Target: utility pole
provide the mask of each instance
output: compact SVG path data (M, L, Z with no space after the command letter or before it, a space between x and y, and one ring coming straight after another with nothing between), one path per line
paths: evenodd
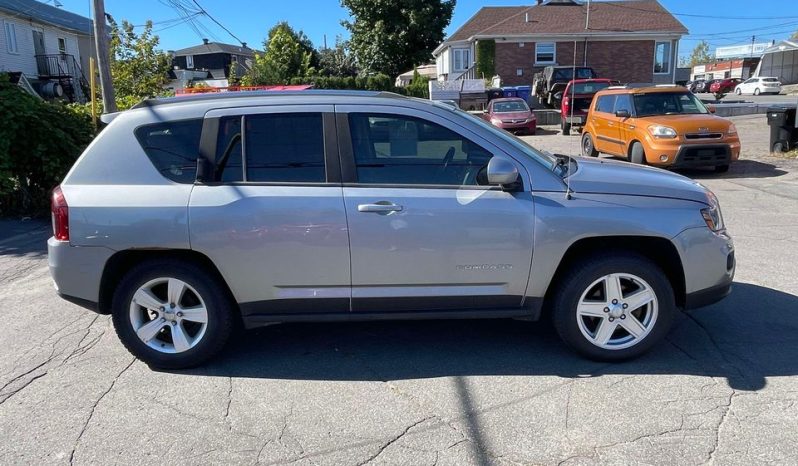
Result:
M110 65L109 61L110 59L107 33L106 32L106 18L104 6L104 0L93 0L93 27L95 38L95 43L97 54L97 59L103 102L103 113L113 113L117 111L117 107L115 101L115 95L111 78Z
M751 57L755 56L754 55L754 49L755 39L755 35L752 35L751 50Z

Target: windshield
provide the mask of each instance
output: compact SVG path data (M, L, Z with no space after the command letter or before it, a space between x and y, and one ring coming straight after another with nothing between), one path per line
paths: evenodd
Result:
M590 82L586 83L577 83L572 86L572 94L593 94L597 92L602 89L608 88L610 84L606 82ZM571 94L570 90L567 94Z
M522 112L529 111L529 108L525 102L521 100L511 101L495 102L493 106L493 113L499 113Z
M657 92L655 93L634 95L634 104L636 116L640 117L656 115L682 114L707 114L708 111L701 101L692 93L682 92Z
M574 78L574 68L562 68L554 71L554 78L557 80L587 79L595 77L591 68L576 68L576 78Z
M489 123L462 110L456 110L455 112L465 118L481 126L489 131L494 135L513 146L521 154L539 163L550 170L556 168L556 158L550 155L541 152L520 139L503 130L496 127Z

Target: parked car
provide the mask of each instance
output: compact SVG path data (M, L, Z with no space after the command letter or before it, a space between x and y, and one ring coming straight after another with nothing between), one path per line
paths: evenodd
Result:
M623 158L633 163L675 168L713 166L717 172L726 172L733 161L739 158L740 144L735 125L731 122L715 115L693 94L684 88L672 86L659 86L655 87L607 89L599 92L594 99L583 131L582 150L584 156L597 156L600 152Z
M714 80L709 80L704 83L703 89L698 92L708 93L712 92L711 90L712 86L721 81L723 81L720 79L712 79Z
M734 90L737 95L746 94L758 95L763 94L779 94L781 91L781 83L777 77L753 77L737 85Z
M596 92L613 85L613 81L608 79L589 79L587 80L575 80L569 81L561 95L557 98L561 101L561 129L563 135L570 135L571 126L582 127L584 123L593 98Z
M524 100L520 98L500 98L491 100L488 104L486 109L483 113L482 118L497 127L513 133L518 133L535 134L537 121L536 117Z
M576 79L594 79L599 77L592 68L588 67L556 66L546 66L543 71L534 75L532 89L533 94L537 97L539 102L552 108L560 107L560 102L556 95L562 92L569 81Z
M707 89L707 81L703 79L698 79L700 80L693 81L688 89L692 92L698 93L705 92L705 89Z
M710 87L709 92L714 93L729 93L735 90L736 86L742 82L742 80L737 78L731 78L715 81Z
M734 245L725 228L717 199L708 189L677 174L625 164L549 154L537 150L504 131L449 106L377 92L307 91L293 92L211 94L149 100L125 112L103 117L109 124L81 156L52 196L53 237L48 240L49 266L58 293L67 300L110 315L119 338L132 354L154 367L181 368L201 364L222 349L238 321L248 328L287 322L449 318L520 318L532 321L549 312L559 335L578 352L593 359L615 361L640 355L665 337L679 307L688 309L715 302L729 293L735 269Z

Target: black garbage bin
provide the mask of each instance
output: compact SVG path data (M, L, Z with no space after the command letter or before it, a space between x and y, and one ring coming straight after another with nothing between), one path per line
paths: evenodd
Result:
M770 129L770 146L769 148L771 152L786 152L798 146L798 128L795 127L796 117L796 108L782 107L769 107L767 113L767 118Z
M504 90L500 88L491 88L487 90L488 101L498 98L503 98L504 96Z

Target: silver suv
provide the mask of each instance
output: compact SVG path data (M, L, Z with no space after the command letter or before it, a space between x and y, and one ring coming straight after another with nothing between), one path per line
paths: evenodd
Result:
M618 360L641 355L666 334L677 311L713 303L729 293L735 268L734 249L714 194L694 181L665 171L610 161L547 154L452 106L376 92L305 91L297 93L247 93L148 100L123 113L108 116L109 124L83 154L52 196L54 235L48 242L50 269L60 296L101 313L111 313L120 340L134 355L155 367L178 368L200 364L220 351L239 322L249 328L281 322L393 319L508 318L534 320L549 312L560 337L581 354L598 360Z

